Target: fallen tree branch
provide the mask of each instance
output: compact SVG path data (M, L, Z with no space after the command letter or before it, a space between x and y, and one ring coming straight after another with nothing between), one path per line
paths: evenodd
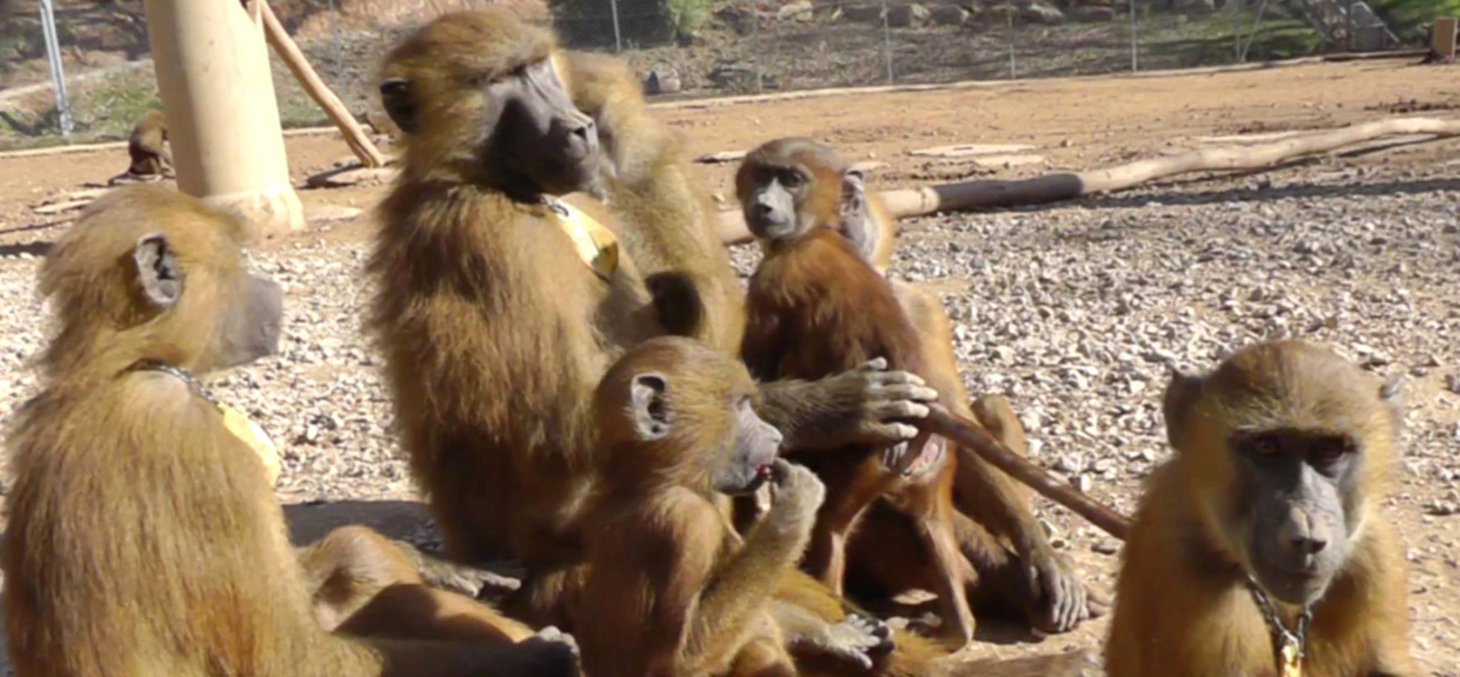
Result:
M1041 204L1068 200L1087 195L1124 190L1152 180L1190 172L1264 169L1301 156L1332 151L1382 137L1422 134L1440 138L1460 136L1460 121L1429 118L1399 118L1357 124L1333 130L1295 136L1267 143L1202 149L1167 157L1149 159L1086 172L1061 172L1023 180L985 180L883 192L879 194L893 218L909 218L941 212L963 212L986 208ZM725 212L720 215L719 232L725 244L741 244L752 240L739 212Z
M1130 527L1129 520L1112 509L1058 481L1047 472L1010 450L981 426L940 406L934 406L921 427L933 433L944 436L958 445L972 450L985 460L1017 480L1033 488L1041 494L1077 513L1114 537L1125 540Z
M289 36L265 0L252 0L261 14L267 39L305 91L325 113L342 134L346 143L367 168L377 168L385 165L385 159L346 107L321 79Z

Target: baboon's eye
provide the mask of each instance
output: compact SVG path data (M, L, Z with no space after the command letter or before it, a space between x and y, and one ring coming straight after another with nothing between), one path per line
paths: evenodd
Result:
M1277 439L1274 436L1266 434L1253 436L1246 444L1247 449L1256 456L1268 458L1275 456L1280 450L1280 446Z
M781 181L787 188L796 188L800 186L804 183L804 178L799 172L793 171L785 171L781 177Z
M1351 439L1336 437L1322 440L1315 444L1311 451L1311 459L1314 464L1321 466L1331 465L1339 461L1344 457L1355 452L1356 448Z

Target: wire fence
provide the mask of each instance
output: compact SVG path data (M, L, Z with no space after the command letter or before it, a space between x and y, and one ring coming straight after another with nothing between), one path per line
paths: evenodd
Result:
M271 0L271 6L324 80L362 121L373 115L374 70L388 46L415 26L441 12L504 3L529 21L553 28L570 48L619 53L643 78L650 98L686 98L880 84L920 84L1101 74L1224 65L1347 51L1379 51L1424 45L1432 18L1460 13L1460 0L1335 0L957 0L557 0ZM134 123L159 105L148 52L143 0L11 0L0 34L0 148L125 137ZM326 120L275 57L275 89L285 126L318 126Z

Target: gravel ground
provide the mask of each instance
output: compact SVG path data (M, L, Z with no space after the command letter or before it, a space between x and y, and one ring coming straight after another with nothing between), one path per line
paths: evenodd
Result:
M1405 377L1408 448L1401 485L1388 506L1409 547L1415 652L1430 675L1456 676L1457 552L1453 536L1460 504L1460 459L1453 453L1460 431L1460 304L1460 184L1443 166L1417 169L1325 161L1296 170L1246 178L1173 184L1041 210L940 217L904 222L894 274L938 289L952 317L965 379L972 391L1010 394L1029 431L1034 460L1127 514L1134 509L1139 483L1166 454L1158 401L1170 365L1208 368L1229 350L1257 340L1290 335L1327 341L1379 373ZM287 291L286 333L279 357L210 380L214 393L259 420L281 446L286 466L278 493L285 502L410 497L406 468L390 432L391 412L379 373L380 359L361 335L359 318L370 292L359 275L367 244L333 238L300 241L251 254L255 267L279 280ZM43 340L44 318L32 285L37 261L24 255L0 260L0 302L12 310L0 320L0 414L8 415L36 386L25 364ZM1099 591L1110 590L1118 543L1041 499L1040 515ZM1104 633L1101 621L1055 643L1095 647ZM752 247L735 249L735 266L748 275L759 255Z

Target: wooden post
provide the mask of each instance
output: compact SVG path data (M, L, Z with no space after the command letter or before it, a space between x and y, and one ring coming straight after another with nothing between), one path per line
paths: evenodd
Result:
M386 161L346 107L319 77L302 52L288 35L265 0L251 0L259 9L268 40L307 94L313 99L340 130L347 144L367 169L383 167Z
M1437 18L1433 26L1431 48L1434 58L1446 62L1455 60L1457 45L1457 18Z
M147 28L180 190L241 218L253 239L303 228L303 208L291 184L262 24L257 11L251 12L237 0L145 0Z

